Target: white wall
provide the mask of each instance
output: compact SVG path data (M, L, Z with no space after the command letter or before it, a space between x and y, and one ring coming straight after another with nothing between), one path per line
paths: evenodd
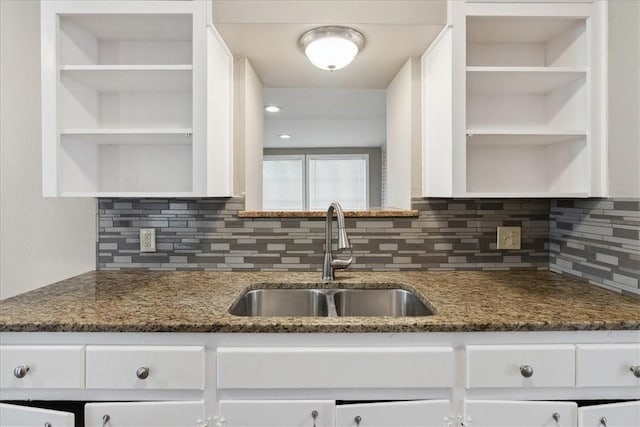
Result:
M8 297L84 272L95 269L96 199L46 199L42 198L41 169L40 75L40 27L39 1L10 1L0 0L0 298Z
M411 153L414 147L419 147L421 143L420 130L420 123L416 124L415 101L419 107L420 97L419 85L415 86L414 79L416 75L416 61L419 67L419 61L411 57L404 65L394 78L387 88L387 194L386 201L389 208L409 209L411 205L412 180L416 178L417 194L420 194L420 189L421 174L420 169L412 173L421 159L421 153ZM417 78L419 79L419 68L417 69Z
M640 2L633 0L609 1L609 59L608 63L609 97L609 110L608 114L609 126L608 138L609 150L609 188L611 197L640 197L640 35Z
M235 178L234 194L245 194L245 210L262 210L262 168L264 107L262 82L246 58L242 58L235 61L235 88L236 92L235 97L236 101L235 110L236 116L234 120L234 155L235 161L234 168L236 176L243 175Z

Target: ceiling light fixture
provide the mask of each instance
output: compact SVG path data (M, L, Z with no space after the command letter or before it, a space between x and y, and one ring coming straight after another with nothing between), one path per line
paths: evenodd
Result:
M282 108L276 105L268 105L264 108L266 112L272 113L276 113L282 111Z
M293 136L289 134L279 134L279 137L282 139L289 139Z
M312 64L321 69L331 71L338 70L345 67L350 64L358 53L364 48L366 41L365 37L359 32L351 28L340 26L326 26L312 29L304 33L299 39L299 44Z

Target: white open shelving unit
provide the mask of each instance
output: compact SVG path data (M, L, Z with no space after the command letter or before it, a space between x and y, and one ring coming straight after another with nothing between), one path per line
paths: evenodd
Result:
M604 135L602 95L604 46L601 41L603 7L599 4L518 4L453 2L451 24L435 43L450 45L451 58L446 57L448 50L434 46L423 57L425 124L424 195L470 197L587 197L604 195L606 188L604 179L606 143ZM453 111L449 118L436 111L434 96L445 99L443 104ZM451 164L443 164L428 155L450 150ZM451 76L448 93L434 86L446 81L446 72ZM450 145L442 141L443 136L451 139Z
M205 2L164 1L94 2L54 1L43 3L42 19L43 59L43 161L44 194L51 196L160 196L231 195L231 104L232 58L212 27L207 27ZM216 144L209 144L210 135L207 131L207 111L211 101L208 96L210 71L206 68L210 49L218 50L214 59L224 62L210 72L222 71L227 73L216 90L224 94L226 111L219 117L226 133ZM219 150L220 165L209 164L213 157L210 151ZM210 177L209 166L219 175Z

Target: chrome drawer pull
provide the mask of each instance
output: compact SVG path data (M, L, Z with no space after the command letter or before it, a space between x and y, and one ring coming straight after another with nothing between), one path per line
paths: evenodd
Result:
M102 427L106 427L110 420L110 415L106 414L102 417Z
M317 410L313 410L311 414L311 415L313 419L313 427L316 427L316 420L319 414Z
M356 424L356 426L360 426L360 423L362 419L359 415L355 417L354 420Z
M640 365L632 365L630 368L630 370L636 378L640 378Z
M520 371L521 375L525 378L529 378L532 377L534 372L533 368L529 365L524 365L520 366Z
M24 378L27 374L31 368L27 365L19 365L14 369L13 373L15 377L19 379Z
M603 416L603 417L600 418L599 423L601 425L605 427L607 426L607 418Z
M141 367L136 370L136 374L137 378L145 380L149 375L149 371L150 371L148 367Z

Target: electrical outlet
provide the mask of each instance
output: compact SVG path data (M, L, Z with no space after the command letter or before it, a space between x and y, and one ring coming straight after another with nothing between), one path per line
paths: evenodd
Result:
M140 230L140 252L156 252L156 242L155 229L151 228L144 228Z
M503 227L498 226L497 229L497 249L521 249L521 227L514 227L510 226L508 227L502 226Z

